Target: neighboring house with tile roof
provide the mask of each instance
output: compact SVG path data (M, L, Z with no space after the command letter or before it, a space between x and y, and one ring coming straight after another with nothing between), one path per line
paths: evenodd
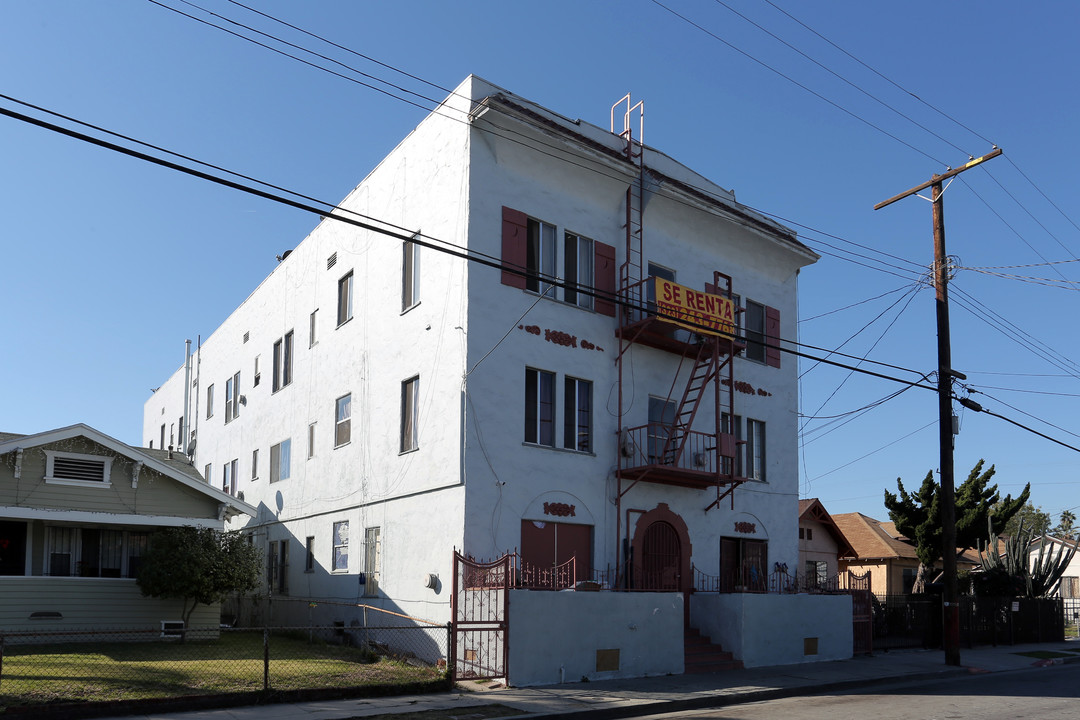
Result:
M876 596L910 594L917 572L919 562L913 542L899 532L892 521L880 521L860 513L847 513L833 516L833 520L850 542L856 553L856 558L840 560L840 572L849 571L858 574L871 573L871 590ZM957 564L960 571L969 570L980 565L978 552L972 549L957 548ZM935 577L940 574L941 564L940 559L936 564Z
M150 545L154 529L188 525L223 529L227 520L239 515L254 516L255 508L207 484L181 453L131 447L82 423L31 435L0 433L0 626L7 630L106 627L113 629L157 628L161 622L180 619L182 602L143 597L134 579L144 550ZM218 625L220 608L200 605L191 619L192 625Z
M818 498L799 500L799 572L812 586L827 586L833 584L839 573L839 559L856 559L857 553Z

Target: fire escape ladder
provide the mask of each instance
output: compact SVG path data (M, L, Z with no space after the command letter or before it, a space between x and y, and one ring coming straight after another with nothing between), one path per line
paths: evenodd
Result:
M627 138L627 155L638 167L638 177L627 186L625 204L626 251L624 263L620 267L620 287L623 293L623 300L628 304L623 306L623 325L627 325L639 319L644 302L642 281L643 277L643 244L644 178L643 153L639 147L636 153L633 139Z
M664 448L663 457L668 464L677 465L685 448L691 427L701 405L701 401L710 382L715 379L719 370L719 355L714 341L706 339L699 347L695 361L679 404L676 409Z

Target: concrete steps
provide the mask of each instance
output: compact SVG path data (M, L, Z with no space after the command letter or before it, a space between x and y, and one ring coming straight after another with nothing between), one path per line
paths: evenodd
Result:
M723 651L722 647L711 643L710 638L701 635L696 628L687 628L684 633L684 674L697 674L718 672L742 668L742 662L734 659L731 652Z

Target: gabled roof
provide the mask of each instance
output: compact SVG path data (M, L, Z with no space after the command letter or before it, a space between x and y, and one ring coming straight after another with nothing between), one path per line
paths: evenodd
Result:
M859 559L917 559L914 546L896 532L895 527L891 522L885 523L857 512L834 515L833 519L853 547Z
M87 425L80 423L62 428L29 435L0 433L0 456L16 450L44 445L77 437L83 437L160 473L224 505L226 518L243 513L254 517L257 512L256 508L206 483L183 454L161 450L151 450L130 446Z
M854 558L858 557L854 548L817 497L799 500L799 520L808 519L813 520L825 526L829 531L837 545L837 558Z

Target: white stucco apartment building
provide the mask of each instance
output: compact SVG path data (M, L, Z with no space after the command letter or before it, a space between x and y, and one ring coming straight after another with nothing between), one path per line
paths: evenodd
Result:
M775 567L797 568L797 363L779 350L795 333L799 269L818 259L791 231L741 205L725 190L627 133L623 135L560 115L475 77L468 78L345 198L333 215L391 229L395 237L325 217L145 404L143 438L153 448L189 440L195 464L217 488L242 495L259 512L245 524L267 548L271 589L279 597L361 602L440 622L449 621L454 549L479 559L517 550L524 585L551 583L551 568L574 559L570 583L593 579L602 587L683 591L672 610L683 624L719 626L703 616L718 613L697 601L709 592L763 589ZM711 325L722 333L697 335L654 317L679 312L684 326ZM628 101L613 111L617 131L639 122ZM356 610L326 604L326 620L350 621ZM309 604L292 603L306 622Z

